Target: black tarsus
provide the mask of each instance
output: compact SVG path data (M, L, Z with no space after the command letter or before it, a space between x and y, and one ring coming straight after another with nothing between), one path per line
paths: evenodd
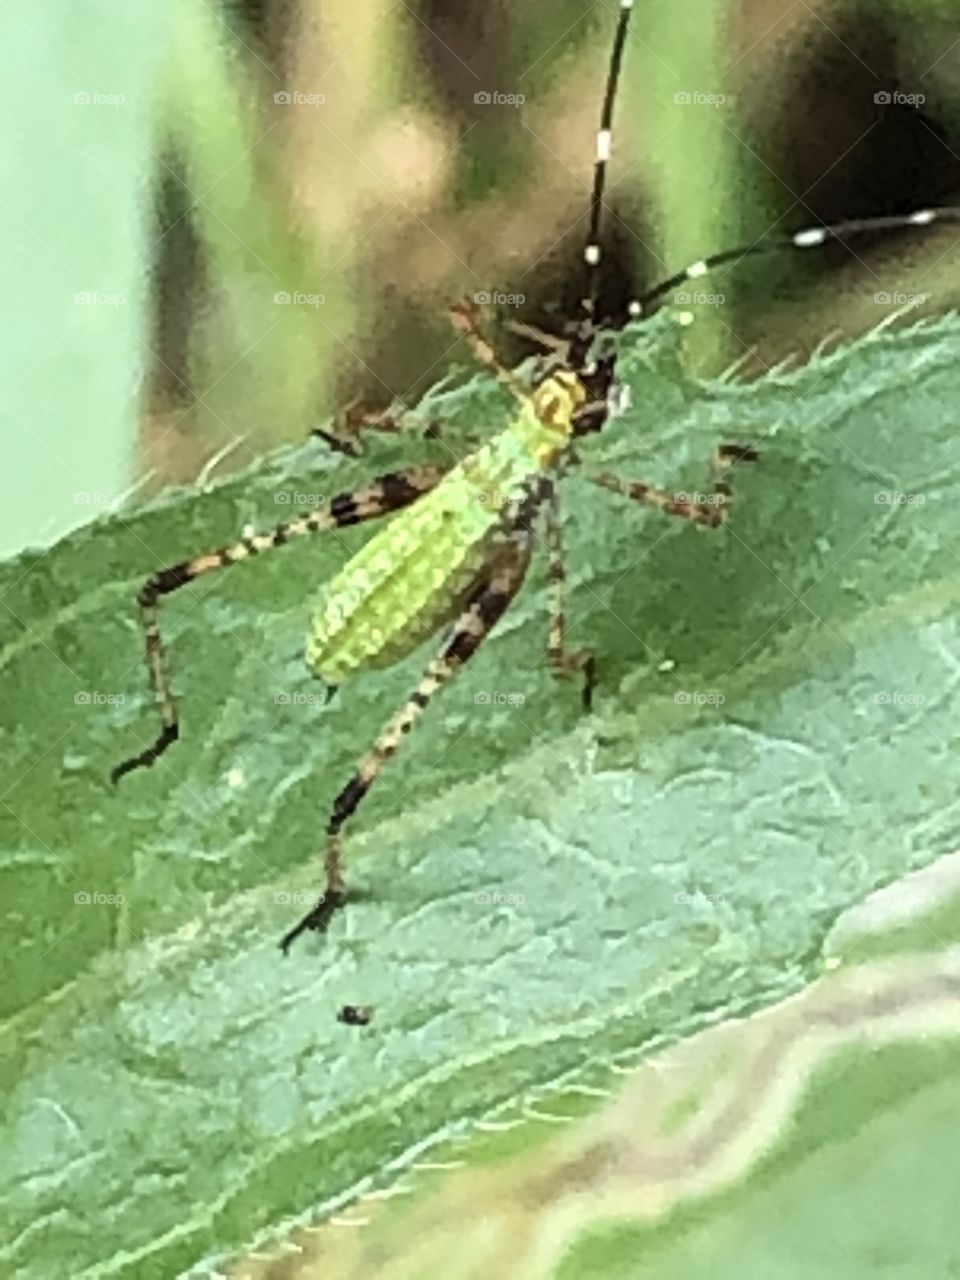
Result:
M320 932L325 931L336 911L346 904L346 893L327 892L305 916L283 936L279 944L280 949L287 954L291 945L300 935L309 930Z
M179 727L178 722L164 727L152 746L135 756L126 759L112 769L110 775L110 780L115 786L123 776L137 768L146 767L151 767L154 763L179 736Z

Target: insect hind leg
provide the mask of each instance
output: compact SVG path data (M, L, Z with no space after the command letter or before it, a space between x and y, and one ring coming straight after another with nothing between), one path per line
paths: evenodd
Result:
M527 529L515 529L507 546L456 622L441 652L427 667L414 691L406 702L384 727L370 752L360 760L352 777L335 799L328 822L325 856L325 890L315 906L283 936L279 945L285 954L301 934L308 931L324 931L337 910L346 905L347 893L343 870L343 829L372 786L386 762L394 756L437 690L447 683L474 654L513 600L525 576L530 557L531 539Z

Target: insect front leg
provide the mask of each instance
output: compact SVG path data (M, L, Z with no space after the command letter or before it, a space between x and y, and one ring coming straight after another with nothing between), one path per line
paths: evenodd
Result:
M342 832L344 827L374 783L385 763L392 758L438 689L450 680L473 655L513 600L524 578L530 557L531 539L528 529L518 529L512 533L509 544L454 625L441 653L427 667L417 687L403 706L384 727L370 752L360 760L352 777L335 799L328 823L325 856L325 890L318 902L280 941L284 953L300 935L309 930L324 931L336 911L346 903L346 887L343 872Z
M718 447L711 461L711 490L705 494L690 494L686 492L670 492L642 482L631 482L609 472L585 475L590 482L630 499L655 508L675 517L688 520L710 527L718 527L728 518L732 499L732 490L729 479L733 467L738 463L759 461L760 454L752 447L739 444L726 444Z
M424 466L385 475L363 489L338 495L325 507L302 517L279 524L271 530L250 535L229 546L193 558L157 572L145 582L137 597L151 683L161 716L161 731L153 743L138 754L124 760L113 769L110 776L114 783L134 769L151 766L179 736L179 715L172 689L165 648L160 635L157 612L158 600L209 572L228 567L250 557L286 544L297 537L356 524L401 509L436 486L446 471L444 467Z
M365 433L374 431L394 435L415 435L425 439L442 439L442 428L440 422L432 421L425 423L410 411L402 407L398 413L393 408L382 410L358 402L349 406L341 415L332 429L314 428L311 434L323 440L334 450L352 457L360 456L364 453L363 438Z
M449 318L454 328L463 335L475 358L492 372L504 386L508 388L520 404L528 404L530 397L528 391L509 369L503 365L498 358L480 323L477 306L466 301L461 301L449 309Z

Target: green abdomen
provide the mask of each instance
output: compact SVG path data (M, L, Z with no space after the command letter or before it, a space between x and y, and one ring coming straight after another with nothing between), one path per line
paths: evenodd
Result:
M391 519L323 589L307 642L307 662L313 672L334 686L356 671L393 665L453 620L477 585L503 537L502 500L509 495L509 484L502 475L492 502L489 472L483 451L448 474L437 488ZM522 483L516 486L517 499L523 496Z

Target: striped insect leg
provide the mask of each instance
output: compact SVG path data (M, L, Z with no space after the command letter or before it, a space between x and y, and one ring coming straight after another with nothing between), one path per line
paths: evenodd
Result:
M134 769L151 766L179 736L179 714L172 690L165 648L160 636L157 609L159 599L212 571L225 568L251 557L284 545L298 537L356 524L400 509L435 487L445 473L445 468L425 466L382 476L368 487L336 496L325 508L283 523L268 531L250 535L229 546L196 557L159 571L146 581L137 597L151 683L161 716L161 730L154 742L140 753L121 762L110 772L113 783Z
M528 530L517 530L464 611L457 620L441 653L429 664L410 698L385 726L370 752L360 760L352 777L335 799L328 823L325 857L325 891L315 906L280 941L284 953L300 935L308 930L323 931L336 911L345 904L347 895L343 872L343 828L374 783L385 763L394 756L437 690L447 683L474 654L513 600L524 578L530 557L531 539Z
M711 490L704 494L691 494L687 492L670 492L645 483L628 481L610 472L587 475L588 481L629 499L660 510L671 516L691 521L709 527L718 527L728 518L732 499L732 490L729 479L733 466L741 462L757 462L760 454L751 447L738 444L724 444L716 450L711 461Z
M394 435L408 432L429 439L442 439L442 425L432 421L426 424L414 414L405 412L397 414L391 410L377 410L358 402L347 408L333 428L315 428L311 434L322 439L335 451L352 456L360 456L364 451L362 438L365 433L375 431ZM477 359L492 371L522 404L528 401L527 389L502 365L480 326L476 306L463 300L450 309L450 320L456 330L463 334ZM558 346L568 346L557 339ZM470 445L476 442L465 440Z
M592 705L593 691L597 682L595 657L591 649L585 648L570 652L565 643L567 580L562 527L558 496L552 482L547 482L547 542L549 558L550 617L547 660L554 674L559 677L582 673L583 679L582 698L584 709L589 711Z
M500 382L509 389L518 401L523 404L529 402L529 393L519 380L501 363L480 324L477 307L467 301L462 301L450 308L449 315L454 328L464 336L476 359L493 372Z

